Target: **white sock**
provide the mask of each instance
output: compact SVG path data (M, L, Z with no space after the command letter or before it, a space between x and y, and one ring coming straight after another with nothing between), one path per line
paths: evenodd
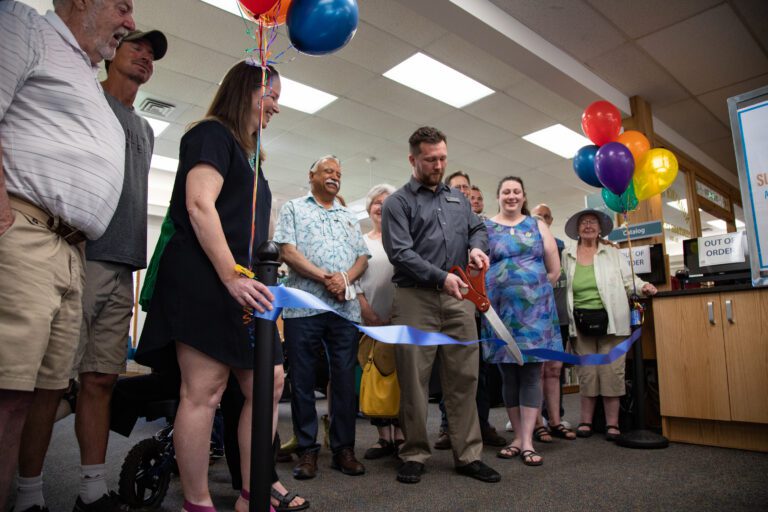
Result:
M81 499L85 504L89 504L95 502L103 496L108 493L106 482L106 464L98 464L94 465L85 465L81 466L81 478L80 482L79 495Z
M45 501L43 495L43 485L42 474L35 477L25 478L17 475L17 495L14 510L23 511L36 505L40 506L41 508L45 506Z

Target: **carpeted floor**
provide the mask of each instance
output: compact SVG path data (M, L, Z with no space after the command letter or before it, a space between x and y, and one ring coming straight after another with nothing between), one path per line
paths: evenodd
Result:
M658 510L673 511L744 511L765 510L768 505L768 454L672 443L668 449L643 451L621 448L596 435L591 438L572 441L558 440L551 444L536 444L546 463L540 467L525 467L519 459L507 460L496 459L496 448L484 448L484 460L503 475L499 484L486 484L458 475L453 471L451 451L435 451L420 485L406 485L395 482L396 458L366 462L367 475L350 478L330 468L330 452L324 449L320 453L318 477L309 481L295 481L291 476L292 464L280 464L278 470L285 485L310 500L314 511L344 512L349 511L509 511L513 510L564 511ZM78 490L79 458L71 416L57 423L45 469L45 495L51 512L71 511ZM110 488L116 489L119 471L126 452L135 444L161 428L162 421L148 424L140 422L129 439L112 434L108 456ZM219 511L232 510L237 494L231 487L225 461L221 460L210 468L211 492ZM366 419L357 422L358 458L378 436ZM178 477L174 477L161 511L179 511L183 502ZM565 398L566 419L575 425L578 418L578 396L568 394ZM285 439L291 436L289 404L281 404L280 431ZM502 431L507 419L505 409L498 408L491 411L492 423ZM439 414L436 404L430 404L430 431L437 433ZM324 413L326 402L320 401L319 410Z

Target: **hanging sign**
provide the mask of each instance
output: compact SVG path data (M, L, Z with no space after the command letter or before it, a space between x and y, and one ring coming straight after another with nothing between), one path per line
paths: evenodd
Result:
M735 263L743 263L745 260L745 244L744 231L723 235L698 238L699 256L699 263L700 267Z
M632 265L636 274L650 273L652 271L650 257L650 246L646 245L647 246L632 247ZM629 248L624 248L619 250L627 260L628 265L630 264L629 257Z
M634 224L629 226L629 236L631 240L649 238L663 234L661 221L651 221L642 223ZM620 242L627 239L627 227L620 227L615 229L609 234L608 239L615 242Z

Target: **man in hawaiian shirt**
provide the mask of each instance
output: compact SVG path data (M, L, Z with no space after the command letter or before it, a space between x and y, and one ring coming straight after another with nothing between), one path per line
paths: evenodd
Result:
M299 461L292 472L296 479L308 479L316 477L318 450L317 435L318 425L314 391L316 378L315 367L321 344L323 344L330 364L330 446L333 453L332 467L348 475L362 475L366 470L354 455L356 410L355 377L354 372L359 334L352 322L360 323L360 307L352 284L366 271L369 254L356 218L337 198L341 182L341 163L335 156L329 155L317 160L308 171L311 190L308 195L288 201L281 209L273 240L280 245L282 258L290 269L286 285L313 294L334 308L339 314L313 309L288 309L283 310L285 345L291 367L293 428L298 440Z

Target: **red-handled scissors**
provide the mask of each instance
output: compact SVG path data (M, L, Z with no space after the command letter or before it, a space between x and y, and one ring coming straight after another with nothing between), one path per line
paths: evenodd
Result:
M523 365L524 363L522 354L514 338L491 305L485 287L485 279L486 269L475 270L468 267L466 271L460 267L455 266L450 269L450 272L455 274L462 279L463 282L467 284L467 288L462 288L461 292L464 299L471 301L484 316L492 328L496 333L506 344L506 349L519 365Z

